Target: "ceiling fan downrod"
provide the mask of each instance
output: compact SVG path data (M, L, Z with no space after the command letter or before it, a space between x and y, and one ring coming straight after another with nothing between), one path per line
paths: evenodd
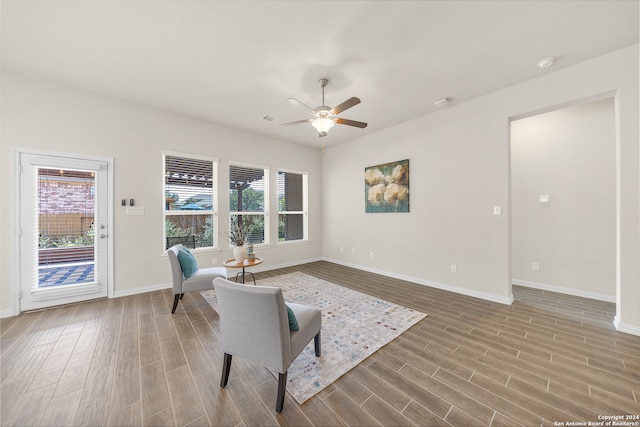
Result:
M327 85L329 81L325 78L321 78L323 79L318 80L318 82L321 86L322 90L322 106L325 106L325 98L324 89Z

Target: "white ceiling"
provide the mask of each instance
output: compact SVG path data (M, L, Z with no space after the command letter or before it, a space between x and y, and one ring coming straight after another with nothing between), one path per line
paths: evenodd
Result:
M434 111L433 101L448 96L454 104L542 75L639 42L639 2L634 0L526 1L262 1L149 0L1 0L2 70L29 75L278 138L308 145L334 145ZM332 107L354 95L363 101L339 116L370 123L366 130L338 125L321 141L309 123L286 127L261 119L266 115L278 118L280 123L308 118L308 113L285 101L291 96L314 108L322 103L318 78L329 78L325 103ZM558 58L553 67L541 70L535 64L549 55Z

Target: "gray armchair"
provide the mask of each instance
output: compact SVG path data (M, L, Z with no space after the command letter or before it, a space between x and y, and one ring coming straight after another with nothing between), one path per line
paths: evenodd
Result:
M313 337L315 348L315 354L318 358L321 353L321 334L322 318L321 311L315 308L292 303L285 304L281 288L238 284L218 277L213 283L218 301L222 347L224 354L222 374L220 386L224 388L227 384L233 355L255 361L279 373L276 411L281 413L284 403L288 368ZM299 330L295 331L290 330L290 323L286 306L291 309Z
M183 245L179 244L169 248L167 252L172 272L172 276L174 300L172 311L173 314L177 307L179 300L183 298L184 292L209 290L212 289L212 280L216 278L227 278L227 271L225 267L198 268L196 263L195 269L196 271L190 274L188 278L185 275L181 266L178 256L181 249L186 249Z

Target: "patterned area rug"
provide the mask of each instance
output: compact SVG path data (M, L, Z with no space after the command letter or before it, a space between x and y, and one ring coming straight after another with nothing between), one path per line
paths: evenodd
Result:
M286 301L317 307L322 310L322 357L316 358L313 349L313 339L288 369L287 391L301 404L329 385L373 353L391 341L426 316L426 314L376 298L300 272L296 272L258 281L258 285L281 287ZM214 291L204 291L202 294L215 310L217 302Z

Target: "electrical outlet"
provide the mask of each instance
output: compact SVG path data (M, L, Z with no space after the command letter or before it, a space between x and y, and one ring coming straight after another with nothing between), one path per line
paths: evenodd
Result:
M352 254L355 254L356 252L355 248L352 248L351 251Z
M457 273L457 265L455 264L451 264L450 271L453 273Z
M214 257L212 258L212 262L215 266L218 262L218 258L217 257Z
M532 265L532 270L537 271L541 270L540 269L540 266L538 262L533 262Z
M340 248L340 252L343 253L344 252L344 248L342 245Z
M493 211L494 209L494 215L497 216L501 215L501 206L494 206Z
M372 250L370 253L370 258L374 258L374 254Z

